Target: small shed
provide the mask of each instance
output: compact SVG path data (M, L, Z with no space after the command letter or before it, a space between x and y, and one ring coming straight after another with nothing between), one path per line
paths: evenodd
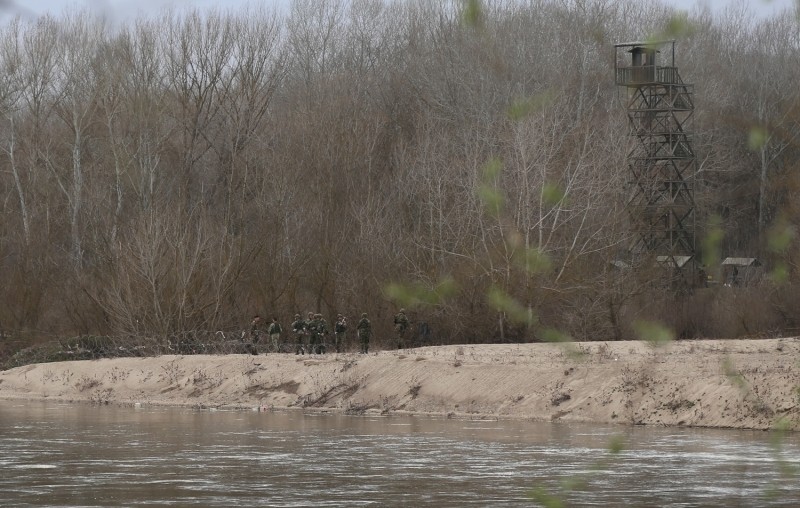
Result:
M614 260L610 262L610 264L613 269L622 270L628 270L631 268L631 264L629 262L617 259Z
M692 258L692 256L685 256L677 255L673 256L664 255L656 257L656 262L660 267L669 268L683 268Z
M762 266L757 258L747 257L727 257L721 262L722 278L724 285L731 287L748 285L758 280L763 274Z

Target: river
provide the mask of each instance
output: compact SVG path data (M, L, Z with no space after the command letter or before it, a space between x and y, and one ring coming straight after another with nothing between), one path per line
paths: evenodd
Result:
M569 506L800 506L800 435L748 431L584 425L514 421L473 421L410 417L363 417L292 412L220 411L142 407L137 408L12 401L0 401L0 506L159 506L535 506L549 495Z

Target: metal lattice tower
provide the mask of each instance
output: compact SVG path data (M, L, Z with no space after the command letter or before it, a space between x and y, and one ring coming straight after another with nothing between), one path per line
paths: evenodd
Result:
M674 268L680 268L695 257L695 213L694 194L696 163L689 130L694 113L693 86L683 82L674 63L675 40L651 42L629 42L615 45L615 83L626 88L627 96L626 108L629 121L629 133L635 142L628 156L630 192L627 203L634 240L632 251L633 256L650 255L665 260Z

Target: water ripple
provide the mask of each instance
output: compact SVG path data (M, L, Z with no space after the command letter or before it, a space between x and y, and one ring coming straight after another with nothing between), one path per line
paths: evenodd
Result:
M800 468L800 441L790 434L776 450L769 435L745 432L576 426L522 422L475 423L411 418L363 418L293 413L213 412L157 409L18 404L0 410L0 490L9 505L95 506L99 504L129 505L242 506L381 506L394 505L475 506L514 506L530 504L533 489L542 489L565 500L566 504L586 506L641 505L673 506L732 505L787 506L800 498L797 478L787 478L782 471ZM621 438L626 446L619 454L609 453L611 438Z

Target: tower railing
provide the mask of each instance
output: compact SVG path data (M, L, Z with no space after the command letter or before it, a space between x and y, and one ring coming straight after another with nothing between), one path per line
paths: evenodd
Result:
M640 66L620 66L616 67L615 84L621 86L638 87L636 86L659 84L682 84L677 68L678 67L668 66L642 65Z

